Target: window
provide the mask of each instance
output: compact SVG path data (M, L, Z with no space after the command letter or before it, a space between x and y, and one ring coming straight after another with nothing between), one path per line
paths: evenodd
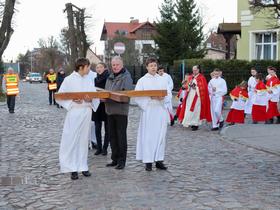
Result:
M274 4L274 1L272 0L261 0L261 3L266 4Z
M258 60L276 60L277 56L277 33L275 32L271 33L255 33L255 58Z

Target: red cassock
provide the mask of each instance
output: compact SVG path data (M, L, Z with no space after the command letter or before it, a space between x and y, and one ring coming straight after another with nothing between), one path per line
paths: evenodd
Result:
M182 106L182 103L180 103L177 108L176 113L177 118L180 114ZM177 98L180 99L180 96L183 90L181 87L177 95Z
M260 121L264 121L268 120L266 107L265 105L261 105L253 104L252 111L252 120L256 122ZM256 91L267 91L267 89L265 85L262 81L261 81L257 83L256 88L255 86Z
M226 122L231 123L238 123L243 124L244 122L244 110L231 109L228 114L227 117Z
M212 120L211 117L210 104L210 100L208 90L208 86L206 78L201 74L200 74L196 77L197 83L197 85L199 89L199 93L201 101L201 107L200 116L200 120L204 120L205 119L209 122L213 121ZM186 104L186 100L188 95L189 89L188 85L193 78L195 76L191 75L189 75L187 80L186 87L187 92L182 104L181 110L179 115L178 118L179 121L182 122L184 118L185 114Z
M272 119L274 117L280 116L278 109L278 107L277 102L269 100L268 104L267 117L268 119ZM268 89L271 88L279 88L278 86L280 85L280 81L277 76L272 76L271 78L267 80L266 85L266 86Z
M231 109L228 114L226 121L226 122L233 123L244 123L244 109L242 110L240 110L232 108ZM240 97L246 100L248 99L248 93L246 89L243 89L238 86L237 85L230 93L231 99L234 100L238 100Z

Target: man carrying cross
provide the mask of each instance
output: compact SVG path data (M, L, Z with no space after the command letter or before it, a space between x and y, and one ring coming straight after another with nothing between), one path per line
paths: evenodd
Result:
M122 102L118 102L108 99L105 103L105 109L108 116L108 126L109 136L112 153L111 158L112 162L106 165L107 167L111 167L115 166L116 169L122 169L125 167L127 151L127 126L128 120L129 102L126 103ZM123 65L123 61L121 57L117 56L112 58L111 64L112 68L112 71L107 80L105 87L106 90L112 91L116 91L133 90L133 84L131 76L129 72Z

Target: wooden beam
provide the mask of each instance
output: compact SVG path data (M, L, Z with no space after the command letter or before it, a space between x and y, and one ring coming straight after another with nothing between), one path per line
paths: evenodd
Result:
M117 92L120 93L124 94L129 97L153 97L151 96L158 97L163 97L167 96L167 90L133 90L129 91L121 91Z
M110 97L108 97L112 100L119 102L123 102L128 103L129 101L129 97L127 95L117 92L110 92Z
M158 97L163 97L167 95L167 91L165 90L145 90L137 91L133 90L129 91L109 91L102 89L98 88L96 92L83 92L55 93L55 99L60 100L68 100L79 99L83 99L88 96L90 98L110 99L119 102L129 102L129 98L132 97L153 97L151 96Z
M97 98L106 99L110 97L110 92L106 91L99 91L97 92L79 92L59 93L55 93L55 99L58 100L67 100L80 99L84 100L83 99L88 96L89 98L94 99L92 98Z

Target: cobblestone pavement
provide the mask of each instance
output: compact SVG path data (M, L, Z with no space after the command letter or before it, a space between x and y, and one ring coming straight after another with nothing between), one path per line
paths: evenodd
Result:
M178 125L169 128L166 162L169 167L167 171L158 171L146 172L142 163L135 160L135 154L136 136L139 118L139 111L137 107L131 107L129 120L128 137L128 156L127 167L121 171L104 167L110 160L109 156L93 156L94 151L89 151L89 164L92 176L88 178L80 176L79 180L71 181L69 174L60 174L58 164L58 152L65 110L48 105L46 84L33 84L23 83L21 87L21 95L17 100L15 114L9 114L5 105L0 105L0 210L13 209L123 209L145 210L152 209L158 210L167 209L260 209L270 210L280 209L280 157L266 153L223 140L217 132L211 132L206 125L196 132L191 131Z

